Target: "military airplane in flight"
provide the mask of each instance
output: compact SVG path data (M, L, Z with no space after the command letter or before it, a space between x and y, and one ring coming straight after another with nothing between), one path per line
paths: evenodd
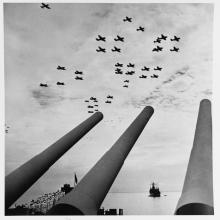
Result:
M86 106L89 108L93 108L93 106L89 105L90 106Z
M95 109L96 112L100 110L96 109Z
M144 32L144 27L140 26L138 26L140 27L135 30L140 31Z
M82 75L84 73L81 71L76 70L75 72L76 76L77 74Z
M90 100L96 100L96 98L94 97L90 97Z
M116 68L115 71L117 72L121 72L123 71L119 68Z
M129 83L129 80L125 80L124 82Z
M101 52L105 53L106 51L106 49L99 46L98 45L98 49L96 49L97 52Z
M100 35L99 34L97 39L96 37L96 41L104 41L105 42L106 41L106 37L103 37Z
M88 111L88 113L95 113L92 111Z
M153 42L156 43L161 43L161 39L159 38L158 38Z
M97 103L98 102L95 98L94 102Z
M150 77L153 78L158 78L158 75L154 74Z
M65 85L64 82L59 82L58 80L57 85Z
M115 46L114 47L114 48L110 50L113 52L119 52L120 54L121 50L121 49Z
M123 74L123 71L121 69L117 68L115 70L115 74Z
M84 101L88 103L89 101L90 100L86 100Z
M174 38L169 40L174 41L180 42L179 41L180 39L181 38L174 35Z
M172 51L178 52L179 50L180 49L174 46L172 49L169 50Z
M81 77L76 76L75 79L78 80L83 80L83 78Z
M168 37L162 34L161 35L160 39L162 40L166 40L167 38Z
M128 71L124 74L128 75L132 75L135 74L135 71Z
M58 64L57 70L66 70L66 68L59 65Z
M142 75L138 77L140 78L147 78L147 76L142 74Z
M114 38L114 41L119 41L124 42L124 37L122 37L118 35L117 34L117 38Z
M107 98L112 99L113 99L113 96L108 95Z
M162 67L157 66L157 67L153 69L156 71L161 71L162 69Z
M152 51L154 51L158 52L163 50L163 47L157 46L155 49L154 47Z
M106 101L104 102L106 103L110 103L112 102L108 100Z
M128 85L124 85L123 87L128 88Z
M41 6L40 6L43 10L43 8L50 9L51 9L49 6L49 4L41 3Z
M115 67L123 67L123 64L119 63L117 63L116 62Z
M145 66L140 70L145 71L149 71L151 69Z
M46 84L40 83L40 86L43 87L48 87L48 85Z
M132 22L132 18L127 16L125 16L127 17L123 19L124 22L129 21L127 22Z
M126 66L129 67L130 67L134 68L135 66L135 64L130 63Z
M96 104L93 106L98 107L98 105Z

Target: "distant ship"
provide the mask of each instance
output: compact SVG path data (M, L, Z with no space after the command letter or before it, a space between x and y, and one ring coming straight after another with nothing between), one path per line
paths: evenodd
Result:
M149 194L150 192L149 196L152 197L160 197L160 193L161 195L159 188L159 186L158 188L154 182L153 182L150 187Z

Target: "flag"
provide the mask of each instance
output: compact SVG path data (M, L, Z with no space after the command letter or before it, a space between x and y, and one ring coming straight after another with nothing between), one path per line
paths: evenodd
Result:
M76 185L78 181L77 178L76 173L75 176L75 184L73 185Z

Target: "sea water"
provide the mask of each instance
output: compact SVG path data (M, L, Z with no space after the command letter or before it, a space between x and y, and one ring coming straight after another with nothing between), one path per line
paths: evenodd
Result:
M154 198L153 197L149 197L147 192L145 193L108 193L106 197L101 206L101 208L103 207L106 209L114 208L119 209L119 208L123 209L123 214L126 215L173 215L178 201L180 197L181 193L182 192L163 192L161 196L162 197L158 197Z

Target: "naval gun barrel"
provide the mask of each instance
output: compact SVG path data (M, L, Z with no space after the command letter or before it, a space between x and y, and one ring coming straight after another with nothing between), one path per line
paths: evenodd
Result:
M116 142L101 158L76 186L73 190L60 199L56 205L46 214L51 215L96 215L104 199L118 174L127 156L152 115L154 111L152 107L148 106L143 109L143 110L126 130L120 137Z
M61 156L65 153L76 143L88 132L99 122L102 120L103 116L102 112L97 112L91 116L83 122L69 132L57 141L42 152L31 159L22 165L5 177L5 209L7 209L27 190L56 162Z
M214 215L213 196L213 180L212 157L212 124L211 107L211 103L208 99L203 99L200 103L199 111L195 133L193 145L188 165L184 183L181 196L178 202L177 207L175 213L177 215Z

